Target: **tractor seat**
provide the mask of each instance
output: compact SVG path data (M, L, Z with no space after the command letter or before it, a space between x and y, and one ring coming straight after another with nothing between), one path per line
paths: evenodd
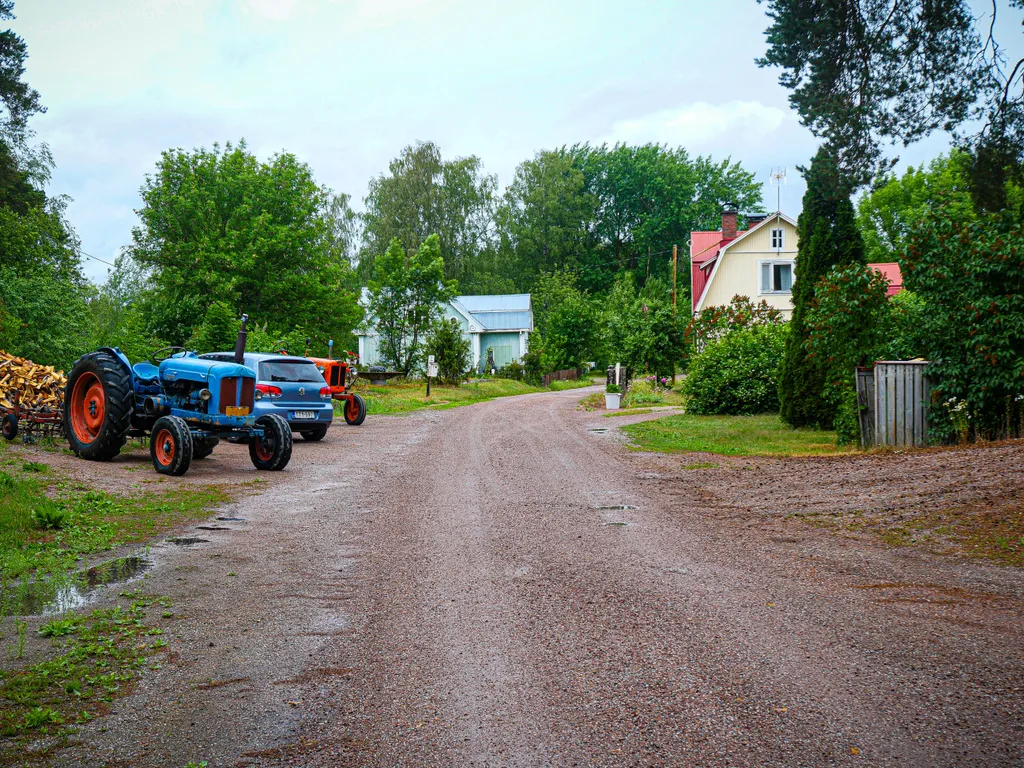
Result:
M158 367L148 362L140 362L135 364L132 368L135 377L142 383L154 383L158 380L159 371Z

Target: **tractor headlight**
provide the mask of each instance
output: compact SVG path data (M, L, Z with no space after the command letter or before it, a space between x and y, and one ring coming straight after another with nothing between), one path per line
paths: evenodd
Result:
M322 366L317 366L317 370L322 374L320 375L324 375L325 371L325 368Z
M212 392L208 389L202 389L199 393L199 397L201 401L205 402L209 401L212 397Z
M264 395L263 392L258 389L256 389L254 393L254 401L258 401L262 400Z

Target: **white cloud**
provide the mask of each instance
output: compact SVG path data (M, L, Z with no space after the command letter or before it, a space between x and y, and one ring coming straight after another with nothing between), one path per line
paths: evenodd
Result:
M614 124L608 138L608 142L648 143L666 143L673 146L681 146L700 151L728 149L728 145L736 146L758 144L769 134L776 132L791 118L784 110L754 101L734 101L718 104L699 101L675 109L663 110L638 118L620 121Z
M290 17L296 4L296 0L240 0L241 7L245 12L258 17L274 21L284 21Z

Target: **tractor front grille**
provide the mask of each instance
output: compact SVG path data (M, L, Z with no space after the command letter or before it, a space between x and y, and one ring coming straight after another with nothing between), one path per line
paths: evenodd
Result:
M234 377L227 377L222 379L220 383L219 404L220 413L225 414L227 408L239 405L238 400L238 378Z
M329 385L333 387L342 385L340 379L342 370L341 366L331 366L330 371L330 378Z

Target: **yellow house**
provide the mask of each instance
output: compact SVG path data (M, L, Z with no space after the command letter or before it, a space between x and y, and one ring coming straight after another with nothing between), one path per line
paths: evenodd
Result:
M788 319L792 312L792 287L795 279L794 264L797 253L797 235L796 222L782 213L748 215L749 229L737 231L737 211L728 209L722 213L722 230L691 232L691 285L692 309L695 314L709 307L729 304L735 295L745 295L756 304L763 300L780 311Z

